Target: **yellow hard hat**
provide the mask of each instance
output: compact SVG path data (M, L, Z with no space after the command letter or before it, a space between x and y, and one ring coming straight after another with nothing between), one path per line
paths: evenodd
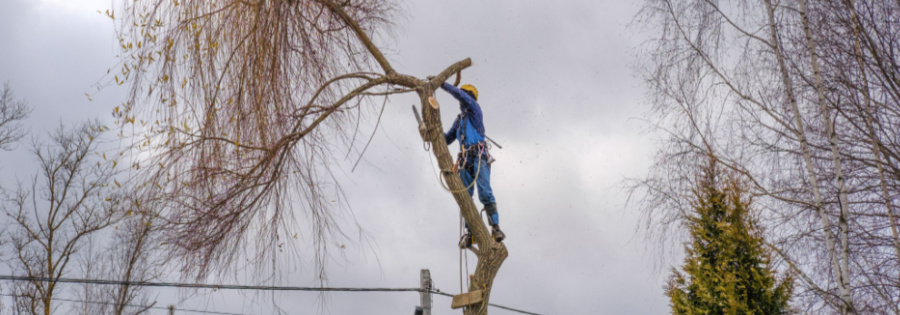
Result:
M470 84L466 84L461 87L462 90L470 92L474 97L475 100L479 99L478 98L478 92L476 88L472 85Z

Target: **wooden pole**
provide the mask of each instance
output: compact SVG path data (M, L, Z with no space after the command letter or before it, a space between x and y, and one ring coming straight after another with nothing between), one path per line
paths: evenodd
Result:
M423 311L422 315L431 315L432 301L432 296L431 292L432 284L432 280L430 276L430 271L427 269L422 269L420 273L420 290L421 306Z

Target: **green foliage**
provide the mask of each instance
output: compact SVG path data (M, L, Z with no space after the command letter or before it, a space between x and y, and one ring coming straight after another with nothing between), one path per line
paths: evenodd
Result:
M764 245L761 233L750 213L750 202L745 196L739 181L730 179L720 182L723 176L713 160L703 171L703 175L697 182L694 190L693 213L686 215L687 224L692 240L686 247L686 257L682 273L675 269L666 289L666 294L670 298L673 314L790 314L788 303L792 290L792 280L789 275L778 281L775 272L769 265L770 254Z

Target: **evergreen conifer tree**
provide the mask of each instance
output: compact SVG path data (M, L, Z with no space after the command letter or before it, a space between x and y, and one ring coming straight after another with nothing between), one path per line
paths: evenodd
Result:
M666 288L666 293L670 299L673 313L678 315L701 314L709 315L724 314L790 314L788 303L792 290L792 280L789 275L778 281L775 270L769 265L769 251L764 246L762 235L749 210L750 204L739 181L732 178L725 179L725 174L716 168L715 159L710 159L708 165L703 169L694 189L693 213L686 215L687 224L692 240L686 247L686 256L683 273L673 268L673 274Z

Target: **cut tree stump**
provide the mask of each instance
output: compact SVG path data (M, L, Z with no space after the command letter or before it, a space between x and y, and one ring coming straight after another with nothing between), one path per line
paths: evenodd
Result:
M433 109L438 110L440 106L436 99L432 96L429 96L428 98L428 102Z

